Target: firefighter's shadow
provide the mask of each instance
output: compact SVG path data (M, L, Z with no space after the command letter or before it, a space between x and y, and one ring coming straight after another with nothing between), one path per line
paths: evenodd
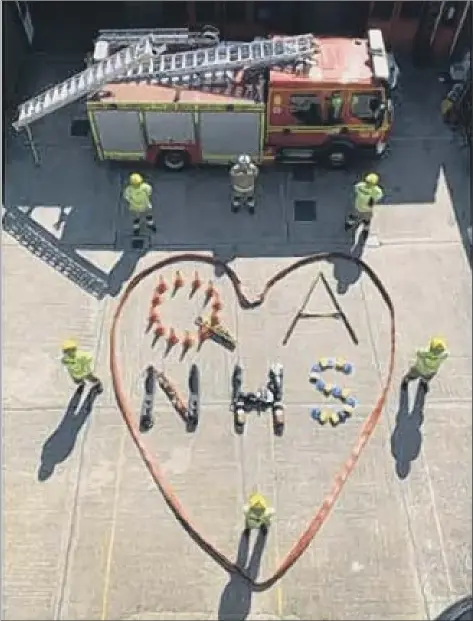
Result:
M142 249L129 249L131 250L124 251L116 263L108 274L108 294L113 297L119 294L124 283L132 276L139 261L146 253L146 251Z
M249 582L239 574L234 573L225 587L220 599L218 614L218 621L242 621L246 619L251 609L251 604L253 592L253 588ZM259 530L250 558L249 559L250 537L246 532L242 533L239 543L236 562L237 566L245 570L246 574L253 580L257 578L266 541L266 534Z
M422 434L421 429L424 418L424 409L426 392L419 381L412 411L409 411L409 395L408 388L401 387L399 403L399 408L396 417L395 427L391 436L391 453L395 461L395 467L397 476L401 479L405 479L410 473L412 462L417 459L420 453L422 441Z
M348 292L349 287L355 284L362 274L362 270L355 262L339 258L332 259L333 269L333 276L337 283L336 290L337 294L342 295ZM353 245L346 252L356 259L361 259L366 243L366 237L362 235L360 231Z
M83 394L83 388L77 388L70 401L63 417L57 428L45 442L42 449L39 468L37 476L39 481L45 481L51 477L57 465L66 460L72 452L75 446L80 431L87 420L92 410L96 398L100 392L95 386L90 389L79 410L78 409L81 398Z

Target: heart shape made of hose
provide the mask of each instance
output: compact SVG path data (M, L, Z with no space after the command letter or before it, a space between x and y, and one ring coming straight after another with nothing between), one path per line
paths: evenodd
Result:
M182 526L195 542L225 570L234 573L238 573L246 579L256 591L262 591L271 587L292 567L305 551L327 518L348 478L351 474L381 415L391 383L394 367L396 344L395 336L396 332L394 307L391 299L381 280L369 266L359 258L340 252L322 252L298 260L275 274L266 284L262 292L255 300L251 301L243 294L240 281L236 273L226 264L214 258L194 253L179 254L157 262L134 276L127 286L120 299L114 314L110 334L110 367L116 400L127 428L147 468L169 507ZM390 350L387 375L380 395L372 411L364 422L348 457L334 478L332 486L314 516L272 576L263 581L255 581L202 536L191 522L182 504L170 485L160 465L148 449L140 433L137 418L124 389L117 350L117 340L120 318L124 307L131 294L141 281L153 273L171 265L188 262L209 264L220 269L230 279L241 308L252 309L262 306L269 291L293 271L311 264L323 261L332 261L334 258L353 262L367 275L376 287L388 309L390 316Z

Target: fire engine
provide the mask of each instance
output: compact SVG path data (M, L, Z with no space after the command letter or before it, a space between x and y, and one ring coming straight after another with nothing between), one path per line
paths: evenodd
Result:
M249 154L255 162L324 163L334 168L347 166L360 152L379 157L385 152L393 121L393 108L390 96L388 59L381 30L369 30L366 39L319 37L309 34L273 37L246 42L221 43L216 29L209 28L200 33L191 33L185 29L100 31L95 44L92 61L84 71L20 105L18 117L13 125L17 130L25 129L32 145L31 123L69 103L84 97L93 140L99 160L137 160L178 172L191 164L232 164L240 153Z

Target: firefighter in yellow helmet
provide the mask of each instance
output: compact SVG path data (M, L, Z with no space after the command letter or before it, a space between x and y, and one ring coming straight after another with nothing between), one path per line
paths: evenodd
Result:
M443 362L447 359L449 354L447 350L447 346L445 340L439 337L432 337L427 348L417 350L416 355L416 359L407 373L404 377L401 384L402 388L406 388L409 381L413 380L420 379L422 387L427 391L430 380L434 378Z
M270 526L271 520L275 513L274 509L269 507L266 500L262 494L255 492L250 495L248 502L244 507L245 523L245 532L254 529L260 529L265 533Z
M63 342L62 347L62 355L61 362L66 368L71 378L79 389L83 389L87 380L94 385L95 390L100 393L104 390L101 382L97 376L93 373L93 358L92 354L78 349L78 343L74 340L70 339Z
M345 230L348 231L354 228L357 229L361 223L363 227L362 234L365 239L367 238L375 205L382 199L384 195L383 191L379 185L379 176L375 173L370 173L361 181L355 184L354 189L355 199L352 211L345 220Z
M124 191L124 198L128 203L130 212L133 218L133 231L134 235L139 235L143 224L153 232L157 232L153 217L151 200L152 188L150 184L146 183L141 175L137 173L130 174L129 184Z

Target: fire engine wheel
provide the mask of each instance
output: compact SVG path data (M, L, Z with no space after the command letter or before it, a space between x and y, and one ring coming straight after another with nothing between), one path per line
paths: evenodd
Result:
M338 143L340 144L334 143L329 147L324 155L324 161L330 168L337 169L346 168L350 163L353 157L354 148L348 144Z
M178 172L184 169L188 166L189 162L189 158L187 152L183 150L170 150L166 151L161 151L158 160L158 165L163 167L170 171L174 172Z

